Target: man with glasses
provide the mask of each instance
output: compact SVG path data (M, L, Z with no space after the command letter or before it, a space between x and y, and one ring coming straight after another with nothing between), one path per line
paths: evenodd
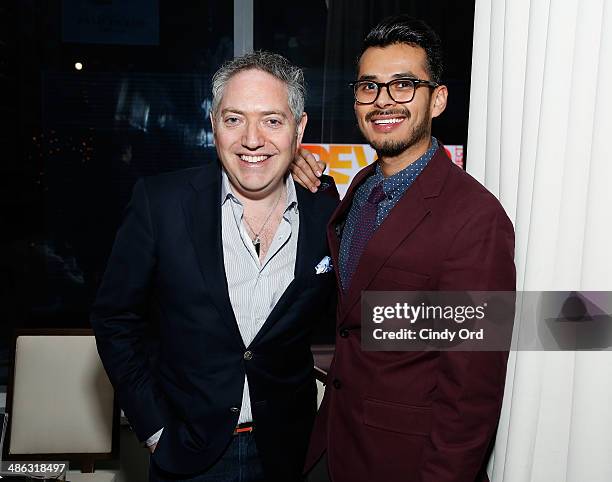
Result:
M440 142L431 136L432 119L443 113L447 102L448 89L441 83L442 55L439 37L423 22L403 15L383 21L368 34L358 63L357 80L351 84L355 113L361 132L378 154L377 161L357 174L327 228L333 262L337 266L338 300L336 349L328 376L325 397L315 424L306 466L308 470L326 453L328 471L333 481L438 482L480 482L488 480L485 467L498 422L504 388L507 353L454 351L406 352L363 351L361 347L361 291L479 291L515 289L514 228L497 199L469 175L452 163ZM292 167L294 175L314 190L315 186L309 179L317 164L300 159Z

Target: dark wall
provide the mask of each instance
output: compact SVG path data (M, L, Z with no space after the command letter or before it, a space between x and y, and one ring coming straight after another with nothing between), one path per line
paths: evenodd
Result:
M207 115L210 102L210 77L223 61L233 56L233 3L201 0L177 1L137 0L155 21L158 32L152 43L113 43L113 25L105 42L92 43L90 36L67 40L66 14L74 15L75 5L92 6L91 20L108 5L125 3L115 1L21 0L4 2L0 7L0 75L2 120L0 176L0 216L2 226L0 244L0 300L3 306L0 337L8 338L15 327L88 326L88 310L98 285L115 233L135 180L140 176L209 162L215 157ZM75 70L75 61L84 63L82 71ZM139 11L125 22L138 21Z
M449 86L449 104L443 115L434 121L434 134L446 144L466 145L471 67L474 7L474 1L433 0L428 2L409 0L337 0L309 2L307 6L261 0L255 0L255 47L280 52L293 61L305 67L308 86L308 103L309 124L306 134L306 141L316 143L355 143L362 139L354 119L352 94L346 84L355 79L356 59L361 49L363 39L369 30L385 17L400 13L406 13L424 20L440 35L445 53L445 70L442 81Z
M146 44L66 40L66 8L87 4L102 7L120 1L12 0L0 3L0 108L2 124L0 131L0 302L3 310L0 325L0 351L15 327L87 326L89 308L105 266L114 235L134 182L140 176L215 161L208 117L210 105L210 78L219 65L233 55L233 2L201 1L137 0L159 24L155 40ZM338 0L302 2L277 2L254 0L254 46L282 53L305 69L309 93L307 107L310 119L305 142L355 143L361 139L354 122L351 93L345 85L354 78L355 59L366 31L387 15L403 12L423 18L440 34L447 54L445 79L450 91L450 105L442 117L434 122L434 134L447 144L466 144L474 1L442 1ZM74 70L76 61L84 63L83 71Z

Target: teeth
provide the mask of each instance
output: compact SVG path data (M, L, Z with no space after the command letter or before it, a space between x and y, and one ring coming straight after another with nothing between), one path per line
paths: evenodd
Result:
M375 120L374 123L377 124L392 124L401 122L404 119L402 118L391 118L389 119L383 119Z
M263 161L269 157L270 156L264 155L256 156L244 155L240 155L240 158L244 161L251 163L255 163Z

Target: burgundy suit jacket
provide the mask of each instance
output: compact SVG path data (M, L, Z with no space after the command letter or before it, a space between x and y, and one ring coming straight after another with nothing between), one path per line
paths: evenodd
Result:
M335 355L328 375L326 393L315 424L306 463L308 471L327 449L329 470L334 482L452 482L488 481L485 466L498 424L504 388L507 352L366 352L361 349L361 290L482 290L514 291L515 287L514 242L513 226L496 198L468 174L451 162L441 147L435 155L374 234L366 246L347 293L339 293ZM328 239L337 273L341 226L349 211L356 189L375 167L371 164L357 175L328 225Z

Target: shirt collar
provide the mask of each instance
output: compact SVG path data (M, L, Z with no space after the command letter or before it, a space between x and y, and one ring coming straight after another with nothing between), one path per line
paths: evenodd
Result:
M221 195L221 205L225 204L228 199L239 201L234 195L226 171L222 167L222 172Z
M376 164L375 172L376 182L382 181L385 194L389 197L394 197L399 194L402 194L405 188L398 180L402 177L418 176L433 156L438 148L439 144L436 138L432 136L431 139L431 145L425 153L416 160L400 171L391 176L387 177L383 175L380 163Z
M227 200L230 199L238 204L242 205L239 199L235 196L228 176L224 168L222 168L221 198L221 205L224 205ZM297 210L298 203L295 185L291 175L287 175L284 182L286 189L287 195L285 212L293 207Z

